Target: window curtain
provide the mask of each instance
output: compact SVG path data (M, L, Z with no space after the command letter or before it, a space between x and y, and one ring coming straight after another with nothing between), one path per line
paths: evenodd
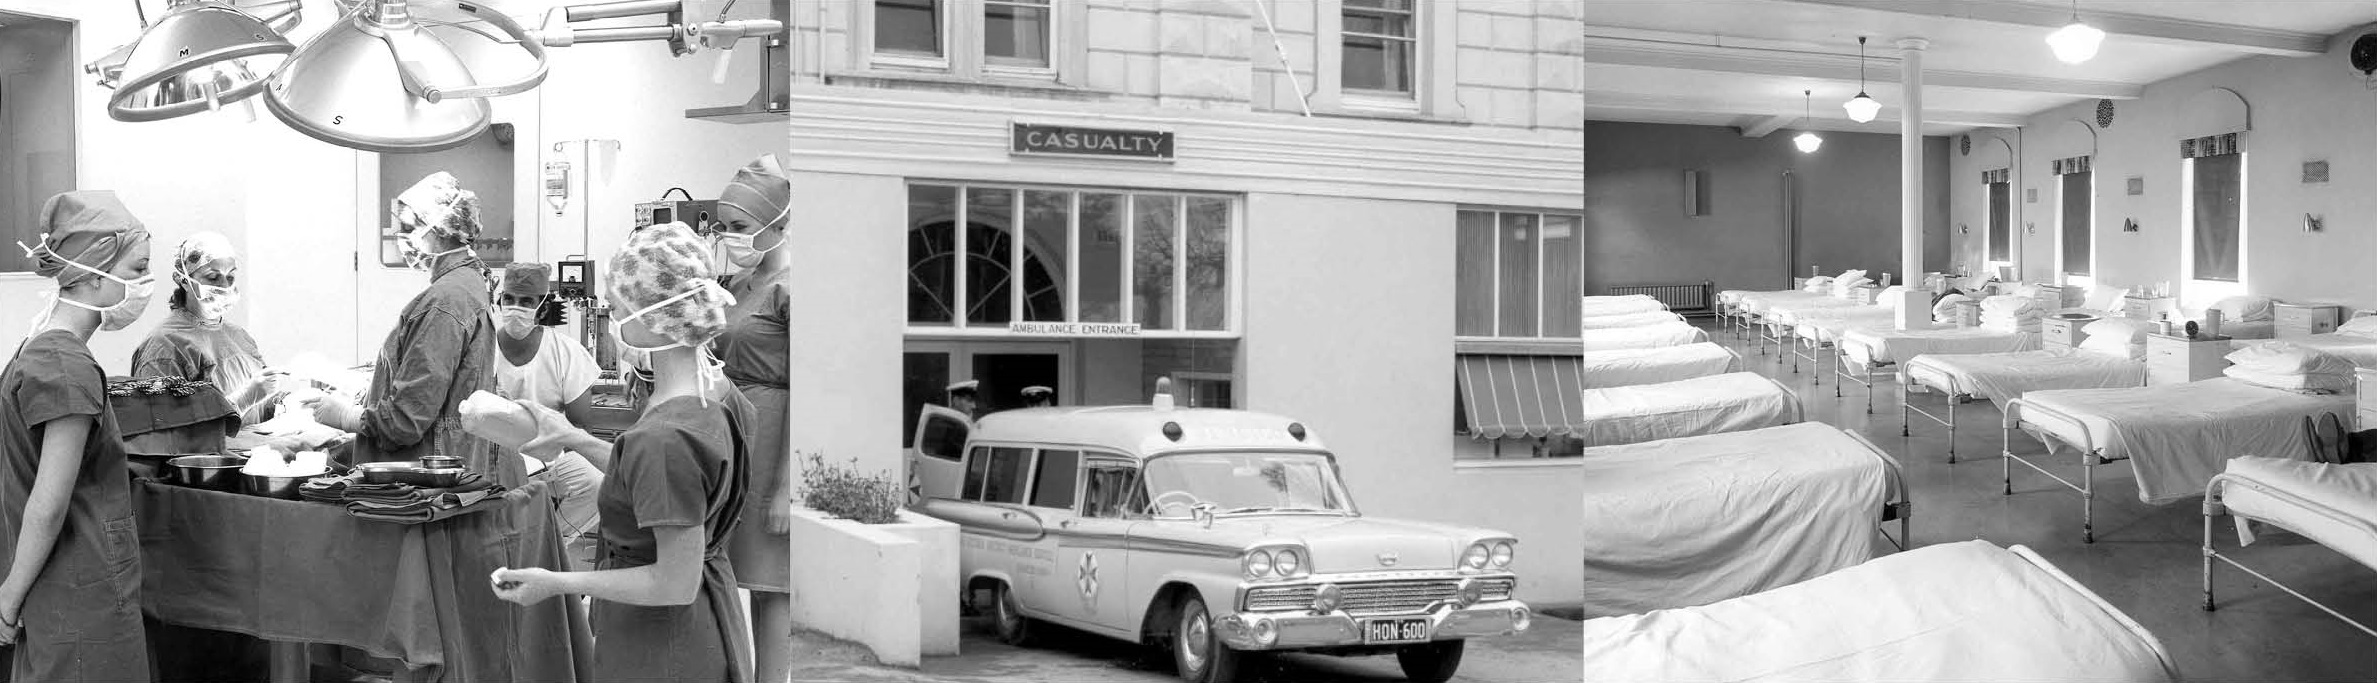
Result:
M2061 191L2061 236L2064 273L2068 275L2091 276L2092 192L2092 172L2060 173ZM2087 157L2079 157L2081 168L2086 168Z
M1989 216L1988 255L1990 261L2009 261L2010 195L2010 183L2001 179L1989 183L1988 187L1990 212ZM1999 171L1999 178L2004 178L2003 171Z
M2239 282L2240 261L2241 185L2241 155L2233 153L2193 157L2193 270L2192 279L2228 282Z

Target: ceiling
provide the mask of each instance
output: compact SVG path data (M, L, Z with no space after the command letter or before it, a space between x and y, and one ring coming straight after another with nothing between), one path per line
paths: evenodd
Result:
M1899 38L1927 39L1923 54L1925 134L1948 135L1979 128L2019 126L2031 114L2081 100L2136 98L2148 84L2231 61L2261 55L2322 59L2335 35L2377 22L2377 1L2323 0L2254 0L2246 3L2193 0L2083 0L2077 4L2081 20L2109 33L2095 59L2073 66L2055 59L2044 37L2072 19L2069 0L1587 0L1584 72L1589 120L1732 126L1755 138L1781 129L1891 133L1900 131ZM1867 36L1864 91L1885 105L1877 120L1861 124L1849 120L1840 105L1859 91L1859 36ZM1802 91L1812 91L1811 118L1803 118Z

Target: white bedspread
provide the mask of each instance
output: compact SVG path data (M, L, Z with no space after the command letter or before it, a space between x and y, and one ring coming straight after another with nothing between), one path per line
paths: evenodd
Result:
M2147 374L2145 362L2065 348L2007 353L1943 355L1937 354L1919 356L1905 364L1909 377L1954 393L1981 397L2002 403L2031 391L2073 389L2100 389L2144 386Z
M1796 394L1760 374L1739 372L1656 384L1590 389L1581 392L1584 420L1573 434L1588 446L1615 445L1764 428L1798 422L1801 412Z
M1825 315L1837 311L1841 312L1864 309L1877 309L1882 307L1865 304L1852 299L1832 298L1797 300L1776 303L1766 309L1765 315L1769 323L1788 325L1799 324L1808 317Z
M1762 315L1769 313L1774 307L1821 301L1837 301L1848 302L1846 298L1834 297L1828 291L1813 293L1801 291L1753 293L1742 297L1738 304L1745 310Z
M1740 359L1737 354L1712 341L1685 345L1642 349L1624 349L1586 352L1581 357L1583 388L1589 389L1662 383L1721 374L1739 370Z
M1638 327L1685 321L1682 316L1663 310L1655 310L1632 313L1606 315L1602 314L1589 314L1579 320L1581 329L1602 329Z
M1582 315L1587 317L1655 312L1666 312L1666 307L1655 299L1646 295L1627 295L1614 297L1585 297L1581 303Z
M1880 506L1887 501L1894 463L1865 443L1835 427L1817 422L1748 431L1588 449L1583 452L1585 577L1584 606L1587 617L1621 615L1675 607L1698 606L1789 585L1867 561L1876 550Z
M2061 420L2025 419L2022 404L2009 406L2005 418L2009 424L2023 419L2030 427L2055 435L2069 445L2092 443L2108 458L2129 458L2136 474L2140 500L2150 504L2166 504L2202 495L2205 485L2236 455L2257 455L2298 460L2310 459L2305 419L2331 412L2349 421L2355 408L2353 395L2308 395L2256 386L2226 377L2195 382L2134 388L2033 391L2021 400L2078 419L2087 429L2083 435Z
M1903 683L2040 681L2137 683L2174 680L2178 674L2160 643L2139 625L2021 545L2009 550L1976 540L1921 547L1772 591L1701 607L1589 620L1583 623L1584 680L1591 683L1645 683L1723 681L1798 681Z
M1681 322L1670 322L1638 327L1582 330L1580 336L1584 351L1652 348L1678 346L1708 341L1706 332L1689 324Z
M2232 515L2265 521L2294 531L2371 567L2377 567L2377 536L2370 525L2377 525L2377 463L2331 464L2250 456L2231 459L2223 475L2231 480L2222 486L2221 497ZM2352 523L2335 520L2291 499L2295 499L2341 514ZM2241 543L2251 543L2251 537L2240 528Z
M2284 341L2300 346L2327 352L2344 358L2363 368L2377 369L2377 338L2346 334L2326 333L2291 338ZM2240 339L2232 345L2239 349L2258 342ZM2223 335L2227 334L2224 324Z
M1864 327L1889 327L1895 324L1895 311L1883 306L1841 309L1828 309L1801 315L1795 330L1798 337L1825 342L1837 342L1841 334L1847 330Z
M2042 344L2037 332L2010 332L1977 327L1961 328L1940 325L1929 329L1900 331L1884 325L1845 329L1840 335L1839 344L1844 357L1859 363L1897 363L1925 354L1959 354L2004 353L2038 349Z

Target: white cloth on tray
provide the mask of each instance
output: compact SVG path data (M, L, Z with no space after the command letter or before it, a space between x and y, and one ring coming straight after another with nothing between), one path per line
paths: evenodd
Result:
M1662 310L1620 314L1591 314L1580 318L1580 329L1609 329L1647 326L1673 322L1684 322L1683 318L1676 314Z
M2004 681L2151 682L2174 680L2178 675L2167 653L2149 632L2026 548L2002 549L1984 540L1928 545L1785 587L1707 606L1589 620L1582 623L1584 682L1595 683L1798 681L1920 683Z
M1908 375L1933 386L2002 403L2032 391L2137 387L2145 385L2147 371L2145 363L2124 358L2067 349L2047 349L2020 352L1981 354L1929 354L1916 357L1906 364Z
M1655 384L1589 389L1580 392L1584 419L1572 433L1587 446L1614 445L1772 427L1800 421L1798 395L1762 375L1745 371Z
M1621 349L1584 352L1581 357L1582 388L1588 389L1661 383L1729 373L1738 370L1740 356L1716 343L1703 342L1687 345L1641 349Z
M1842 332L1840 344L1844 357L1859 363L1897 363L1924 354L1956 354L2001 353L2034 350L2041 347L2040 334L2028 332L2008 332L1978 327L1960 328L1935 324L1932 328L1900 331L1886 324L1848 329Z
M2311 457L2304 419L2332 413L2349 422L2355 409L2353 395L2311 395L2261 387L2226 377L2186 383L2133 388L2032 391L2022 401L2070 416L2085 426L2085 433L2075 433L2064 420L2025 419L2031 428L2055 435L2066 445L2093 443L2109 459L2129 458L2136 476L2139 499L2150 504L2166 504L2201 495L2206 484L2235 456L2248 454L2304 460ZM2009 406L2005 418L2008 424L2024 419L2022 406Z
M1705 342L1708 338L1705 331L1684 322L1670 322L1647 326L1607 329L1587 329L1580 332L1582 348L1586 351L1667 347Z
M1583 450L1583 547L1591 549L1585 559L1584 607L1587 617L1633 614L1658 609L1703 605L1793 584L1867 561L1876 550L1879 509L1889 496L1890 460L1836 427L1820 423L1801 423L1756 430Z
M2232 482L2223 486L2220 497L2232 515L2262 520L2292 530L2373 568L2377 568L2377 521L2377 463L2331 464L2243 455L2228 462L2224 475L2278 491L2277 496L2253 486ZM2359 524L2341 522L2280 496L2290 496L2338 513ZM2252 543L2251 535L2240 528L2240 543Z

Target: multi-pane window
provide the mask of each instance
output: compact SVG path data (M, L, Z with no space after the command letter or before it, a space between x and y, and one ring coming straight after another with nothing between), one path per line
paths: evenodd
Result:
M1235 210L1232 198L1178 193L918 184L909 187L909 324L918 327L999 328L1026 322L1135 323L1145 332L1229 332L1231 260Z
M874 31L875 51L882 53L937 58L943 55L942 3L938 0L874 0Z
M1413 0L1344 0L1342 8L1341 38L1342 42L1341 85L1344 89L1403 94L1413 92L1413 62L1417 40Z
M1581 295L1579 230L1582 218L1573 215L1475 210L1462 210L1457 216L1456 269L1456 335L1466 337L1539 338L1573 338L1579 335L1581 309L1577 305Z
M984 12L984 55L988 63L1001 66L1046 67L1050 65L1051 8L1048 0L982 0Z
M2061 175L2062 204L2061 232L2063 271L2067 276L2091 276L2092 220L2093 192L2092 173L2080 172Z

